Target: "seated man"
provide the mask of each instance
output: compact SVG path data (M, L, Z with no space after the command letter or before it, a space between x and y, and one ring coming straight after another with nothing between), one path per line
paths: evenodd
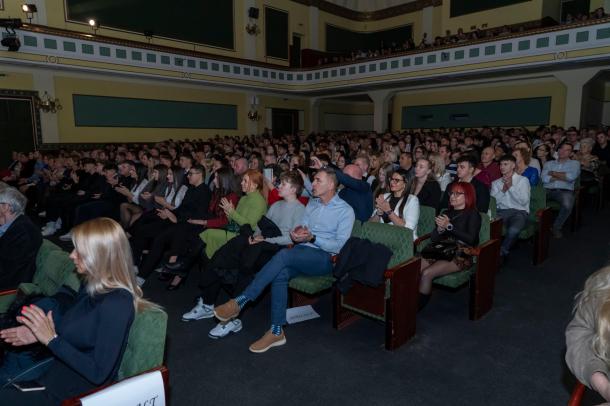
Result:
M27 216L23 215L28 200L17 190L11 187L7 187L0 190L0 290L13 289L23 282L30 282L36 270L36 257L42 242L42 237L40 232Z
M476 197L476 205L479 212L483 213L487 213L489 209L490 197L490 192L488 187L483 183L474 177L476 162L474 158L468 155L463 155L457 161L457 178L455 181L448 185L441 199L440 209L448 208L449 198L449 194L454 183L459 182L464 182L471 183L475 189Z
M258 273L251 284L237 297L214 309L214 314L219 320L226 321L236 318L247 302L255 300L267 286L271 284L271 329L260 339L250 346L250 352L261 353L272 347L284 345L286 341L282 328L286 321L287 293L289 280L300 274L311 275L325 275L332 272L331 256L339 252L350 236L355 217L353 209L337 195L338 182L334 170L329 168L321 168L315 175L312 187L314 199L309 200L301 225L292 230L291 237L296 246L291 249L283 249L272 258Z
M543 168L542 175L542 180L544 188L546 189L547 199L557 201L560 205L559 213L553 225L552 231L555 238L562 238L561 230L565 222L571 213L575 200L574 189L576 180L580 175L580 165L579 161L570 159L574 147L568 143L563 143L558 151L558 160L547 161Z
M503 258L507 256L513 243L527 223L529 212L530 194L531 192L529 180L515 172L516 160L512 155L505 155L500 160L500 170L502 177L492 182L491 190L491 194L496 200L498 217L502 218L504 224L506 228L506 234L502 243L500 253Z

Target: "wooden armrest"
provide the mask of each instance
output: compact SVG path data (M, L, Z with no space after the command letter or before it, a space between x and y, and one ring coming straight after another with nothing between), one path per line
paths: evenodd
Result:
M419 262L421 258L417 257L412 257L412 258L391 268L389 268L384 272L384 276L386 279L390 279L394 277L398 272L401 272L412 267L415 262ZM419 273L419 267L418 265L417 270Z
M0 296L10 295L12 294L16 294L18 290L17 289L14 289L10 290L0 291Z
M431 233L428 233L424 235L419 237L413 242L414 246L418 246L420 244L424 241L430 238L431 238Z
M482 253L484 251L489 247L495 244L496 240L494 239L490 239L484 243L472 249L471 255L479 257Z

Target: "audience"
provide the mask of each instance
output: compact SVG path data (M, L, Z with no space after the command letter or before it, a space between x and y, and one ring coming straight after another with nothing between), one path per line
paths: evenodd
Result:
M23 282L31 282L36 268L36 259L38 251L42 243L42 237L40 231L24 213L27 203L25 196L16 189L6 186L0 189L0 290L13 289Z
M502 177L496 180L492 183L491 194L496 200L497 212L497 216L502 219L506 233L503 239L500 253L503 258L507 257L513 244L521 231L527 224L529 213L530 199L531 195L530 184L527 178L515 172L516 160L512 155L505 155L500 161L500 169Z
M543 167L542 176L543 185L546 190L548 200L556 201L560 206L559 213L554 221L552 231L555 238L562 238L562 229L565 222L572 212L575 198L574 193L575 185L576 181L580 175L580 162L570 159L573 149L572 145L568 143L563 143L559 149L557 160L548 161Z
M131 254L126 235L119 224L109 218L99 218L81 224L72 230L74 248L70 256L76 267L77 273L83 277L84 282L78 292L73 292L73 300L64 312L60 312L61 307L54 299L23 307L17 319L21 326L0 331L0 337L15 348L40 343L50 351L50 358L28 366L27 380L35 380L45 387L44 391L22 392L11 386L0 390L0 398L5 405L57 405L66 399L89 391L116 379L121 359L126 347L130 327L136 313L156 306L142 298L142 292L136 283L132 268ZM12 371L2 371L3 376L15 377L24 371L18 368Z

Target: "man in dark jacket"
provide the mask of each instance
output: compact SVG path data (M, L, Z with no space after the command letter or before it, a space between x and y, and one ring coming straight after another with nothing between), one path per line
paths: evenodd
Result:
M476 197L476 205L479 212L487 213L489 209L490 199L490 190L485 184L474 178L474 172L477 164L475 159L468 155L460 157L457 161L457 180L448 185L442 197L440 208L444 209L448 208L449 198L449 194L454 183L459 182L464 182L471 183L475 189Z
M28 200L18 190L10 187L0 190L0 290L12 289L24 282L31 282L36 268L36 257L42 242L42 237L40 232L27 216L23 215Z

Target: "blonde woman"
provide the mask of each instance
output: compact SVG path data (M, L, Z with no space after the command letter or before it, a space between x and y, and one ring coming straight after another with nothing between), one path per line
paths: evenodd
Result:
M610 374L610 266L606 266L590 276L587 280L583 291L577 296L574 311L574 317L567 327L566 332L566 340L567 350L565 358L568 366L577 379L592 389L596 390L601 396L610 402L610 383L608 378Z
M442 193L445 191L447 187L452 181L451 175L446 169L445 161L444 160L439 153L430 153L428 159L432 164L433 168L433 172L437 181L439 182Z
M70 256L83 283L75 298L61 315L45 309L43 304L23 307L17 320L22 326L1 331L0 337L15 347L39 343L47 347L52 355L44 372L35 379L46 390L31 392L21 392L12 387L0 390L3 405L55 405L68 398L115 380L135 313L156 306L142 298L142 292L136 283L132 268L131 250L123 228L110 218L99 218L78 225L73 229L72 240L75 247Z

